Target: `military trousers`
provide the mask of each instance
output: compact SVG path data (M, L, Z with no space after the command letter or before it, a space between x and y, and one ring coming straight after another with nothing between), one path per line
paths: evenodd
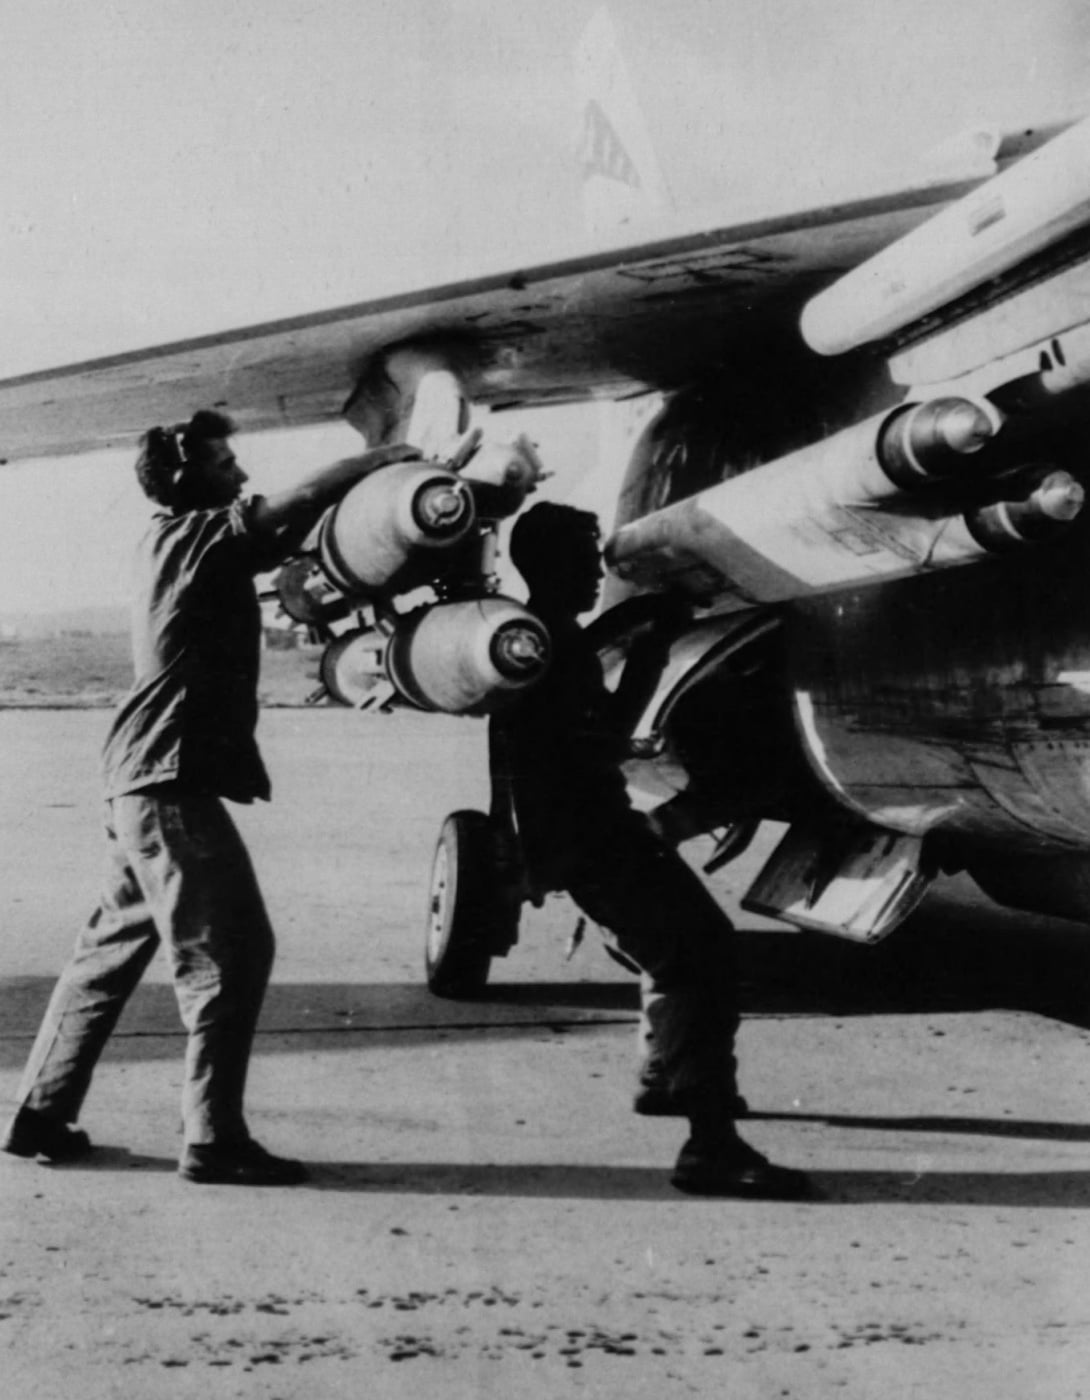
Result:
M736 1094L735 1040L739 1018L733 927L709 891L676 850L655 835L641 816L628 810L604 830L600 840L583 844L565 875L564 885L578 906L607 931L618 950L641 971L641 1078L678 1096L700 1113L729 1112Z
M105 805L106 862L99 904L80 934L46 1010L18 1092L19 1103L68 1124L77 1120L101 1053L125 1005L161 943L167 952L181 1019L187 1033L181 1118L187 1144L240 1140L247 1136L243 1100L252 1044L274 957L274 936L250 859L236 826L217 796L182 792L166 785L110 799Z

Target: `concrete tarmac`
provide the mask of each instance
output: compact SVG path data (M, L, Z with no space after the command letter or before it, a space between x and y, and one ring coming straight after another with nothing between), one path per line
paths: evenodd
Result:
M82 1119L98 1148L86 1164L52 1168L0 1157L0 1394L45 1400L288 1400L594 1396L608 1400L721 1395L741 1400L901 1397L1074 1400L1090 1394L1090 1043L1090 941L1079 926L997 911L962 882L946 881L906 928L875 950L799 933L737 913L737 900L761 859L758 848L713 882L739 923L743 973L742 1086L755 1111L744 1132L775 1159L811 1170L821 1200L791 1205L686 1199L667 1184L684 1125L631 1115L635 986L593 936L565 959L576 911L560 897L526 916L519 946L495 967L486 998L461 1005L429 997L420 972L424 894L432 844L445 812L485 801L484 736L480 723L413 716L366 718L340 711L268 711L261 722L275 802L239 813L281 940L252 1073L249 1116L262 1142L314 1165L310 1185L266 1191L186 1185L175 1174L182 1035L161 960L132 1002L97 1074ZM96 759L106 712L0 712L3 936L0 940L0 1089L9 1100L51 984L94 897L99 854Z

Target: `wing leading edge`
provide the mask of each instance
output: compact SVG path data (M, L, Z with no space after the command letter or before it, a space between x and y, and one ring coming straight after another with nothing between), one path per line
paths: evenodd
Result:
M800 307L816 290L889 243L977 183L977 178L923 186L753 221L675 233L595 253L52 369L0 381L0 460L9 461L131 445L149 424L178 421L202 405L223 406L245 430L308 425L341 417L357 385L384 350L407 343L439 343L456 358L470 399L499 408L620 396L649 388L672 390L786 335L796 340Z

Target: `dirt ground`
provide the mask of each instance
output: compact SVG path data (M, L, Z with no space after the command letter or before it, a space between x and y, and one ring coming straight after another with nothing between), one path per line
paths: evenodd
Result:
M559 898L525 919L522 939L477 1004L437 1002L421 986L422 910L431 843L446 811L484 801L483 730L477 722L276 710L261 721L276 800L241 814L281 940L251 1081L251 1122L264 1142L314 1164L309 1186L267 1192L186 1185L174 1175L182 1036L161 963L135 998L96 1078L83 1118L99 1149L86 1164L59 1169L0 1159L0 1368L4 1394L44 1400L185 1400L200 1396L287 1400L593 1396L607 1400L720 1395L746 1400L900 1397L1073 1400L1090 1394L1090 1018L1090 942L1077 927L1002 913L948 881L910 925L878 949L858 949L741 916L743 1087L756 1112L744 1131L765 1152L811 1171L821 1199L791 1206L685 1199L667 1185L681 1125L630 1114L635 989L592 937L567 961L574 911ZM0 712L3 936L0 940L0 1091L10 1099L51 982L93 897L98 859L96 753L107 711ZM759 850L715 882L729 909L755 870Z

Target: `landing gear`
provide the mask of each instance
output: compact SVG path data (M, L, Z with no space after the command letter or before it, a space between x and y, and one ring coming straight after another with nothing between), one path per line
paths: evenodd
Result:
M498 824L482 812L463 810L450 814L443 823L434 855L427 916L425 963L428 988L437 995L454 999L470 999L482 992L487 982L492 957L505 955L516 941L523 893L504 850L504 834Z

